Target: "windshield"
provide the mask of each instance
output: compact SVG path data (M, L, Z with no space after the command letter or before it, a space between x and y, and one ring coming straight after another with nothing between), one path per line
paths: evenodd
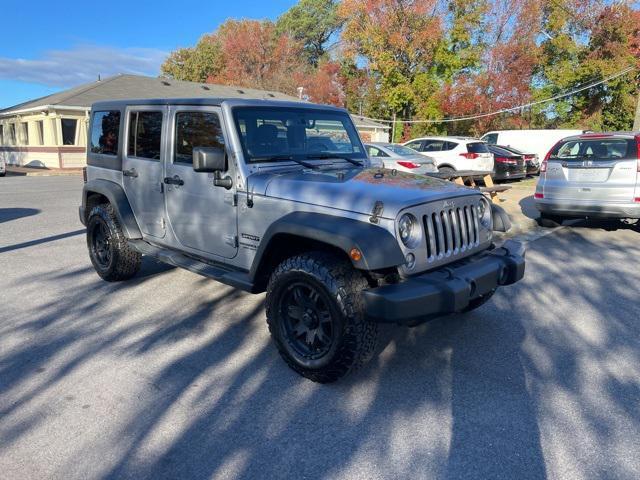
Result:
M402 156L416 156L416 151L411 148L401 145L393 144L389 144L391 145L386 145L386 148L391 151L397 155Z
M561 143L552 149L549 159L572 160L581 160L585 159L594 160L609 160L630 159L635 158L635 148L634 141L622 138L605 138L607 139L572 140Z
M367 158L358 135L351 119L346 113L302 108L270 107L237 107L232 111L241 142L246 162L265 162L327 158L342 158L354 160L363 160Z

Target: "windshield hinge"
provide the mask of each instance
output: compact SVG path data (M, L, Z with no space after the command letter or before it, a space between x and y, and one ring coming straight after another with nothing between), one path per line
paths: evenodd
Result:
M379 223L379 216L383 213L384 207L384 203L381 201L376 201L373 208L372 212L372 216L369 218L370 222L375 224Z

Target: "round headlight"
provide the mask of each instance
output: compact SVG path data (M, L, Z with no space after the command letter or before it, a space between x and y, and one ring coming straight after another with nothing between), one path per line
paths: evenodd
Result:
M419 231L417 227L418 223L416 217L411 214L407 213L400 218L398 225L398 229L400 238L404 245L410 248L414 246L416 242L419 237Z
M479 203L477 207L478 215L481 224L486 227L491 228L492 217L491 212L491 207L489 203L485 198L481 198Z

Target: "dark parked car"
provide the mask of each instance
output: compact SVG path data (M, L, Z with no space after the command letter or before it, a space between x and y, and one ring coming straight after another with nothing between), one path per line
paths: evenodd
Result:
M507 150L517 155L522 155L525 161L526 167L526 171L527 175L538 175L540 172L540 164L539 159L537 154L531 153L526 153L522 151L512 147L508 146L500 146L500 148Z
M494 155L494 169L493 180L499 180L520 179L526 177L526 167L523 155L518 155L502 147L493 145L488 146L490 152Z

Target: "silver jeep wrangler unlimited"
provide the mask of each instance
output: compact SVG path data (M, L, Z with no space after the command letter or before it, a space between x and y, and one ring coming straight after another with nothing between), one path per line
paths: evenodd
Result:
M446 314L471 310L485 303L498 287L515 283L524 276L524 248L512 241L498 248L492 244L492 231L509 229L509 219L499 207L492 206L479 192L441 180L392 170L371 168L363 145L348 113L343 109L297 102L223 99L166 99L101 102L93 105L90 122L88 164L79 218L86 226L89 255L98 274L107 281L125 280L137 274L143 254L255 294L266 291L266 315L270 332L286 364L302 375L317 382L332 382L364 363L374 351L378 322L412 325Z

